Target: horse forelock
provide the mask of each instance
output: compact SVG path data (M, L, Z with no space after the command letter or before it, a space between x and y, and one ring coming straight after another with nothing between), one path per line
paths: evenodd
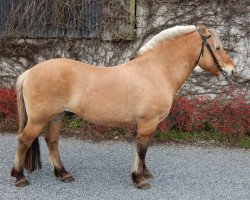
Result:
M182 35L184 35L195 31L196 29L197 28L193 25L188 25L184 26L176 26L162 31L158 34L156 35L139 49L137 55L141 55L148 51L149 51L155 48L160 44L165 41L172 40Z
M211 35L214 45L216 48L219 47L223 47L223 45L222 41L221 41L219 36L215 29L211 28L208 29Z

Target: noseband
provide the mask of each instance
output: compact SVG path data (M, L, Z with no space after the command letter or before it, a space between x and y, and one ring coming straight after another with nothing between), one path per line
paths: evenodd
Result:
M204 46L205 44L207 48L210 53L211 57L212 55L213 60L216 65L216 66L218 69L224 76L227 80L231 80L230 79L226 71L222 69L222 68L214 54L209 43L208 44L207 39L211 38L211 35L205 36L202 35L199 30L197 30L199 33L201 37L202 41L202 46L201 51L198 58L197 63L197 65L199 61L201 56L203 56Z

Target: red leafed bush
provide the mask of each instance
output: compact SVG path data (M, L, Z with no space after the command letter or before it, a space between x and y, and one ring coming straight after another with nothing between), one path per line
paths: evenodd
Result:
M222 95L212 99L207 96L201 96L193 98L190 98L178 96L175 99L173 104L169 115L166 122L162 122L159 126L160 131L166 131L170 129L173 129L181 131L206 131L213 130L221 134L226 135L230 135L238 137L243 137L246 132L250 129L250 107L247 103L247 97L243 94L232 94L226 97Z
M14 90L4 89L0 89L0 131L15 131L18 129L17 112L16 96L16 92Z
M209 100L206 96L202 96L190 99L191 98L177 96L174 100L168 119L168 125L170 129L178 129L182 131L198 131L202 129L203 127L203 123L201 123L205 120L206 116L204 112L203 113L204 106L208 104Z
M208 112L210 116L210 123L212 127L213 127L221 133L227 135L231 135L239 137L242 137L250 128L250 107L247 103L247 98L243 95L245 94L239 94L237 95L231 94L229 100L227 100L221 101L220 97L216 98L212 103ZM217 117L212 117L215 116Z
M15 90L5 89L0 89L0 119L11 118L15 118L17 115L17 109L16 98L16 94Z

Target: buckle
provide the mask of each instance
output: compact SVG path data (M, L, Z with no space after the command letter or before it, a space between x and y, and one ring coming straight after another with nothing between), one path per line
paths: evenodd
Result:
M207 35L209 36L203 36L207 39L211 38L211 35Z
M228 77L228 75L226 71L222 69L221 68L221 73L226 77Z

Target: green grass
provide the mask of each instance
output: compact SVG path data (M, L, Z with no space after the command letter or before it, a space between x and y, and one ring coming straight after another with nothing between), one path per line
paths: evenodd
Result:
M168 132L159 132L159 131L155 133L155 137L156 141L164 142L169 141L187 143L198 142L202 142L202 141L219 145L233 146L247 148L245 149L250 149L250 137L248 136L243 137L245 138L236 138L232 136L229 136L221 135L217 133L212 131L194 132L184 132L173 130L172 130Z
M239 142L239 146L246 148L246 149L250 149L250 138L248 135L247 137Z
M70 121L69 119L68 125L70 128L75 129L76 129L82 126L84 122L83 121L82 119L78 117L76 117L72 118Z

